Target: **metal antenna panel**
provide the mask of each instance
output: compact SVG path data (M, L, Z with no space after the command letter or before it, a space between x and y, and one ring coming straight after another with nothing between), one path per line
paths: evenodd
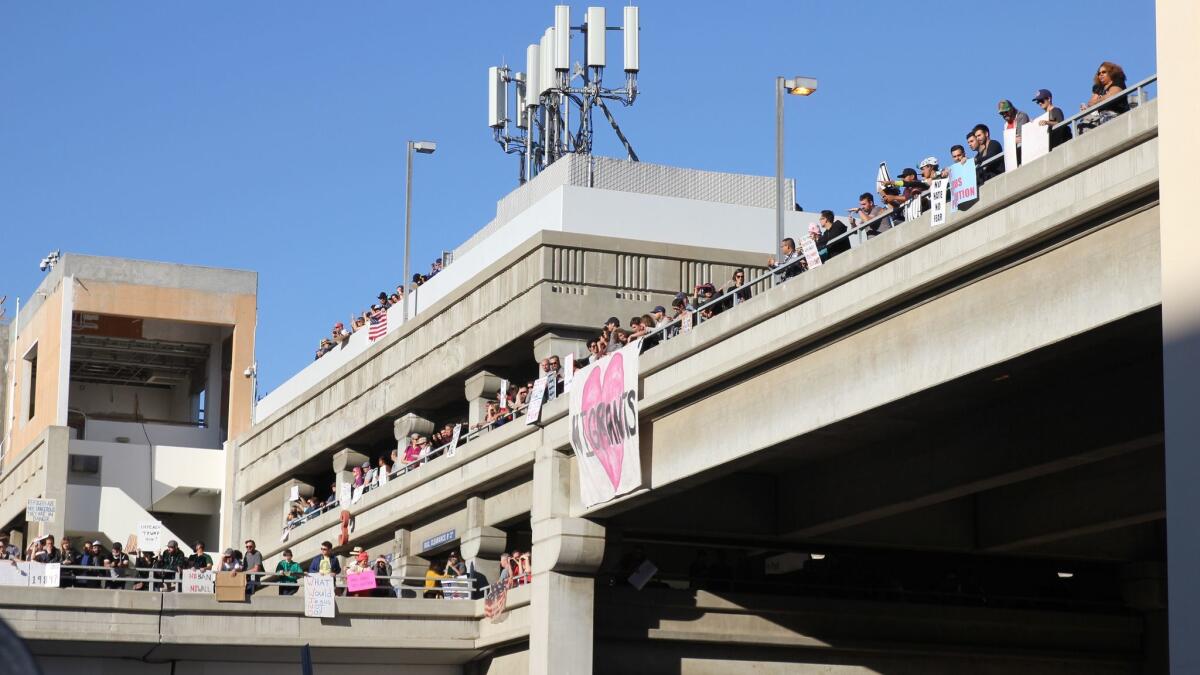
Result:
M638 161L638 156L617 122L607 101L621 102L622 107L632 106L637 96L637 76L640 69L639 33L640 17L638 6L622 7L622 27L609 27L605 7L588 7L581 25L572 26L570 5L555 5L553 22L526 50L525 72L518 74L505 65L488 68L488 122L495 140L506 153L519 155L519 183L523 184L559 159L569 154L591 155L594 143L594 115L598 109L604 116L631 160ZM621 31L623 36L623 60L620 87L606 87L603 79L608 57L606 43L608 31ZM573 58L573 45L580 54Z

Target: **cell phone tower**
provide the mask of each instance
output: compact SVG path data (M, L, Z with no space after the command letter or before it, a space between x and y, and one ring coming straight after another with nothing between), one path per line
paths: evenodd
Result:
M519 183L524 183L567 153L590 155L594 141L593 114L597 108L603 113L624 147L630 160L639 161L637 156L605 101L617 101L626 106L632 105L638 95L637 78L639 67L639 12L636 6L623 7L623 26L607 27L605 7L588 7L583 25L572 26L569 5L555 5L554 24L546 29L540 41L526 47L526 72L515 72L506 65L490 67L488 71L488 124L496 141L506 153L520 156ZM602 79L607 62L606 31L622 31L624 51L624 86L615 89L605 87ZM582 46L582 61L571 62L571 37L578 32Z

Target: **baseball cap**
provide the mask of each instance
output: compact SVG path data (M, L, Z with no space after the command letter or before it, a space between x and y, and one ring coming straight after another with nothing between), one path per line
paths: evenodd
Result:
M1036 91L1033 97L1033 102L1039 102L1048 99L1052 99L1052 95L1049 90L1044 88Z
M232 548L228 548L224 551L223 555L226 556L231 556L234 554L234 550Z
M356 555L364 552L363 548L360 546L355 546L351 551L352 554Z
M168 548L177 547L178 545L177 541L173 539L172 539L167 542L167 546Z
M664 313L667 311L666 310L663 306L659 305L654 307L652 311L655 313Z
M96 540L91 542L91 544L95 546L102 546L102 544L99 540Z
M337 322L334 327L336 329L340 329L344 328L344 324L341 322Z
M937 158L933 156L929 156L920 162L919 168L923 168L929 166L937 167L939 163Z
M1014 109L1014 108L1010 100L1005 99L998 102L998 112L1003 113L1009 112Z
M901 177L907 176L909 175L916 176L917 174L916 170L910 167L905 167L898 175Z

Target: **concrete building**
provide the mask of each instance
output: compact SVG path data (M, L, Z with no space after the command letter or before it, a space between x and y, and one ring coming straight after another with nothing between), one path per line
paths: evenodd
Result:
M5 329L3 446L0 468L0 525L18 532L22 542L43 534L125 543L141 523L161 521L167 534L189 545L196 538L217 542L226 469L225 441L250 428L253 383L241 374L253 361L257 277L254 273L65 253ZM56 515L50 523L25 523L25 509L28 498L55 499Z
M1167 554L1166 529L1189 525L1192 499L1168 490L1166 465L1193 445L1171 448L1164 393L1165 208L1161 203L1159 101L1153 100L980 187L978 203L935 228L926 213L782 284L760 283L751 299L641 354L637 389L642 485L626 495L589 507L582 502L565 395L546 402L538 419L469 433L502 384L532 380L541 358L584 354L584 343L610 315L625 320L703 281L724 282L736 267L760 275L774 235L769 180L571 157L500 202L496 219L456 252L455 262L412 298L413 317L373 343L361 338L307 366L260 402L253 423L230 435L221 545L254 538L272 566L285 546L306 562L329 540L342 555L355 546L390 556L394 573L414 578L455 550L493 581L504 552L532 551L531 583L512 589L502 616L486 618L483 599L337 598L337 619L305 618L302 599L264 592L236 605L185 595L31 588L4 594L0 614L29 641L49 672L73 672L81 663L128 673L293 672L300 645L311 644L319 673L839 673L1123 674L1189 672L1187 639L1167 643L1178 612L1192 609L1188 542ZM466 440L368 490L346 490L356 467L403 450L410 433L429 435L445 423L464 423ZM296 495L333 504L287 527L285 517ZM810 215L791 212L788 234L802 234ZM629 579L648 560L654 569L639 590Z

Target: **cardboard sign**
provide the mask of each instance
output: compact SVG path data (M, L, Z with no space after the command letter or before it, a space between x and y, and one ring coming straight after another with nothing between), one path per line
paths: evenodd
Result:
M812 269L821 266L823 262L820 257L816 242L810 237L805 237L801 239L801 250L805 258L808 269Z
M29 498L27 502L25 517L28 522L54 522L56 511L56 499L43 499Z
M215 582L215 599L219 602L244 602L246 598L246 574L238 572L217 572Z
M334 577L326 575L308 575L303 578L304 588L304 615L308 617L325 618L335 618Z
M540 418L540 413L544 397L546 379L539 378L534 382L533 389L529 394L529 400L525 422L526 425L536 424Z
M215 581L215 575L211 571L197 570L183 570L182 575L182 593L205 593L210 594L214 593Z
M373 569L369 569L358 573L347 573L346 578L347 588L349 592L355 592L375 589L377 586L375 573Z
M904 204L903 211L905 221L910 222L919 219L922 214L922 200L920 196L916 195Z
M578 460L580 495L585 506L589 507L627 493L642 485L641 472L638 407L639 341L594 364L584 367L574 379L569 394L569 430L571 445Z
M288 498L290 502L294 502L300 499L299 485L291 485L289 492L289 496Z
M34 562L28 562L28 584L32 587L39 587L56 588L60 586L61 563L50 563L46 564Z
M564 370L564 386L568 391L575 371L575 357L573 353L568 353L561 358Z
M1016 127L1010 128L1005 127L1003 135L1004 155L1003 160L1006 172L1011 172L1019 166L1018 157L1017 131Z
M973 158L969 158L962 163L956 163L950 167L949 186L951 197L951 207L955 209L959 208L961 204L978 199L978 186L976 166Z
M944 225L948 222L947 198L946 200L948 181L947 179L936 179L932 181L930 194L931 204L931 219L930 223L931 227L936 227Z
M140 550L152 551L157 552L161 547L161 543L163 527L161 522L156 521L149 523L139 523L136 535Z
M1045 113L1021 127L1022 144L1021 149L1021 158L1022 164L1026 164L1044 155L1049 152L1050 126L1044 126L1039 123L1044 120L1049 121L1049 113Z
M545 375L546 384L544 385L545 391L545 399L549 401L555 400L557 396L557 377L556 373L552 372Z

